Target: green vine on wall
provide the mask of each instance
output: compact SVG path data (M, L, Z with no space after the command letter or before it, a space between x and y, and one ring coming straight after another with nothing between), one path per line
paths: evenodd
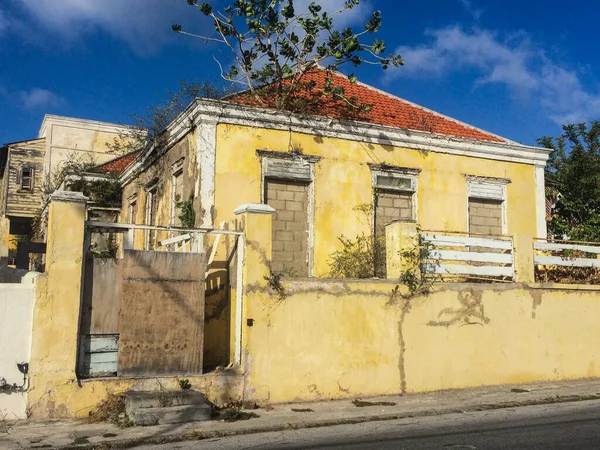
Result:
M434 247L431 242L423 240L420 232L420 228L417 226L417 233L413 238L413 244L409 247L400 251L404 269L399 278L399 283L404 284L407 288L409 292L406 298L411 298L427 294L430 292L432 286L440 277L431 273L431 268L440 263L439 260L434 260L432 252Z
M194 228L196 220L196 213L193 206L194 197L192 193L187 200L182 201L179 195L176 196L175 201L176 207L180 210L179 219L183 228Z

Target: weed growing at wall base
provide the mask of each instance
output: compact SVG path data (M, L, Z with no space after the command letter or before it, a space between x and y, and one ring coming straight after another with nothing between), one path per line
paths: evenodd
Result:
M342 245L341 249L336 251L330 255L331 260L330 267L330 275L335 278L351 278L362 279L373 278L376 272L376 268L385 264L385 237L362 234L353 239L349 239L342 235L338 239Z
M89 414L88 420L92 423L109 422L121 428L127 428L133 426L133 424L127 415L125 405L125 396L122 394L109 393L104 400L99 403Z

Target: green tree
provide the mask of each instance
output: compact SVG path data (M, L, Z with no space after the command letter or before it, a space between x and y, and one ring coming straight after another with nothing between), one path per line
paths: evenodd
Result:
M584 123L567 125L563 126L563 133L557 137L545 136L537 140L539 145L552 149L547 166L547 178L554 183L559 194L555 199L556 203L553 212L553 217L549 224L549 230L555 238L562 238L567 237L572 240L587 241L600 241L600 121L593 121L588 124Z
M237 0L220 11L215 11L209 3L200 3L196 0L187 0L188 4L200 11L212 22L215 32L212 36L199 35L185 31L178 24L172 25L173 31L225 46L232 59L227 70L218 61L223 78L243 86L258 106L311 114L321 110L324 100L332 100L351 113L358 113L369 109L369 105L362 105L353 98L346 97L343 87L334 85L333 79L329 74L322 86L317 87L314 80L307 80L306 75L321 64L329 71L337 70L343 65L350 64L357 67L364 63L381 66L384 70L391 66L398 67L404 63L399 55L387 54L385 42L374 38L365 43L366 38L379 30L382 20L381 12L375 10L360 32L351 28L337 29L333 23L338 15L359 5L360 0L346 0L344 8L330 13L316 2L309 4L307 12L295 11L293 0ZM347 78L353 83L357 81L353 73Z

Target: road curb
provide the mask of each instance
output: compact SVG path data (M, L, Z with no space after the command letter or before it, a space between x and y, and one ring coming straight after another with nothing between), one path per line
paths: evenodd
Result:
M437 416L449 414L496 410L517 407L600 400L600 394L586 395L555 396L538 399L526 399L519 401L502 402L491 404L487 403L460 408L449 408L435 409L410 413L387 413L367 415L340 419L331 419L312 421L304 421L296 423L284 423L275 425L255 426L246 426L231 430L195 431L158 437L154 437L116 440L91 444L70 445L62 447L54 447L58 450L105 450L128 449L143 445L157 445L188 441L197 441L225 437L291 430L325 427L339 425L364 423L378 421L387 421L411 418Z

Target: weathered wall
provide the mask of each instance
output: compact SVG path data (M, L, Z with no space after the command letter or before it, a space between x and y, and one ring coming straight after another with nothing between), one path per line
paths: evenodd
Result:
M134 199L137 203L137 213L132 222L138 224L146 224L146 218L147 186L158 180L158 204L156 225L165 226L170 225L170 221L172 202L171 192L172 188L172 166L183 158L183 171L182 175L183 191L182 200L188 200L191 194L195 194L195 185L198 175L194 145L194 133L190 132L180 141L176 144L152 166L140 174L135 180L124 187L121 222L129 222L128 211L129 205ZM135 231L134 245L135 249L143 249L145 240L145 231ZM168 234L160 232L156 236L156 240L168 239ZM199 198L194 198L194 205L196 212L201 209ZM176 215L181 214L178 209Z
M419 392L500 384L569 379L600 376L600 357L594 345L600 338L597 316L600 312L600 289L595 287L528 284L435 284L428 295L410 296L405 286L374 280L296 280L277 285L265 278L272 253L270 238L273 218L267 214L245 213L242 219L245 224L246 254L244 265L244 295L242 324L243 366L247 374L246 398L260 401L283 402ZM532 252L531 241L517 235L516 267L520 274Z
M122 286L118 275L117 260L112 258L101 258L87 257L85 261L85 272L82 304L80 333L84 335L89 334L117 334L120 305L121 291Z
M203 359L205 268L203 253L180 253L125 250L123 259L119 261L122 290L121 306L119 313L119 347L118 374L126 376L159 376L202 373Z
M110 152L111 146L122 134L127 132L127 128L119 125L91 120L48 115L44 119L38 137L46 137L46 153L44 167L46 172L56 172L65 161L75 159L85 162L91 161L100 164L113 159L117 156Z
M11 248L10 233L10 222L8 218L0 216L0 267L6 265L8 261L9 249Z
M196 226L200 226L199 219L202 215L202 206L196 193L199 188L199 176L196 157L195 142L196 138L195 131L191 131L168 151L158 162L143 172L124 188L121 221L126 222L130 221L128 214L129 203L137 201L137 213L132 222L139 224L146 224L147 186L155 180L158 180L158 211L156 224L162 226L169 225L172 203L172 166L183 158L182 189L184 201L194 194L194 207L197 217ZM207 281L204 356L204 363L208 367L220 366L229 364L230 338L230 297L227 288L227 265L232 253L234 241L231 237L221 236L219 250L212 265ZM134 233L134 249L144 249L145 231L139 230ZM205 249L209 251L217 236L212 235L205 238ZM165 232L156 233L156 241L171 237ZM176 215L181 214L178 209Z
M40 417L58 417L66 415L69 407L64 402L64 390L76 385L76 367L80 303L81 299L81 282L85 209L85 198L81 193L71 192L57 192L52 195L49 208L46 262L46 273L36 279L36 294L30 370L32 387L28 397L32 415Z
M261 203L261 164L255 150L287 151L290 142L302 149L303 154L323 157L315 164L314 209L314 276L326 276L329 271L329 257L339 246L338 236L353 237L363 232L370 233L369 220L354 210L356 206L373 203L372 177L368 163L385 164L422 170L418 176L418 222L424 230L468 231L467 214L467 183L464 174L511 179L507 187L507 234L522 233L536 234L535 175L534 166L529 165L370 144L271 130L219 124L217 131L217 144L215 174L215 205L214 224L231 220L234 208L245 203Z
M31 376L31 387L28 398L29 413L35 418L84 417L110 393L117 393L129 390L147 390L178 389L178 377L156 377L77 380L75 369L77 360L77 341L79 314L85 205L81 193L67 193L59 192L54 194L50 205L47 263L47 273L37 278L30 372ZM244 381L244 375L234 370L204 375L186 375L194 389L204 392L210 400L218 404L224 404L241 398ZM166 324L176 327L177 323Z
M600 342L600 329L596 324L600 311L600 291L589 289L544 288L519 285L462 284L437 286L431 295L406 301L398 294L394 295L395 284L383 282L345 281L298 281L287 284L288 296L282 301L263 293L254 293L248 296L246 317L254 319L254 326L245 328L249 386L246 397L262 401L281 402L429 391L499 384L571 379L600 376L600 358L595 343Z
M17 363L30 362L33 309L35 297L34 285L31 277L27 277L23 284L0 284L0 344L0 378L4 378L9 385L15 383L20 387L23 382L23 376L17 368ZM27 397L25 392L12 392L8 390L0 390L0 417L4 417L9 420L27 418L26 409Z
M43 172L46 143L44 138L16 143L8 146L10 153L8 163L7 181L8 183L7 190L6 215L11 216L32 218L41 207L42 198ZM32 190L22 190L19 180L21 170L25 165L34 169L33 186Z

